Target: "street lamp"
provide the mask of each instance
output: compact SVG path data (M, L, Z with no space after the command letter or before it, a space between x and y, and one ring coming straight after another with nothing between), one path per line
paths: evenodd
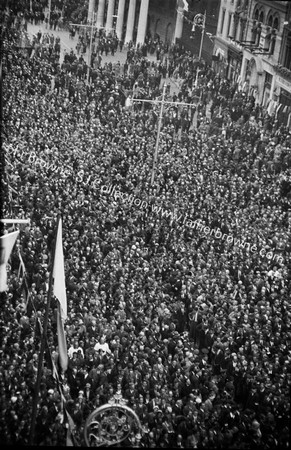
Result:
M192 28L191 32L195 32L196 26L200 27L201 29L201 38L199 52L199 56L198 54L199 62L201 59L203 44L205 30L206 16L206 11L203 13L205 14L199 13L194 16ZM199 67L197 67L195 83L195 87L197 87L198 81Z
M204 14L200 13L196 14L193 20L192 27L192 32L195 32L196 26L200 27L202 29L201 34L201 39L199 53L199 61L201 58L202 50L203 46L203 42L205 30L206 14L206 10Z
M48 3L48 29L50 29L50 25L51 9L51 0L49 0Z

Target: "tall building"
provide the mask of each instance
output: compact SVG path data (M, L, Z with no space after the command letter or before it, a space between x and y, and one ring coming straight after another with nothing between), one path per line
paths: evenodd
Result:
M119 39L123 39L125 43L133 42L136 43L143 43L149 27L149 0L89 0L88 9L88 21L93 20L99 29L104 29L108 33L115 31Z
M259 104L267 106L270 112L275 112L282 123L290 123L291 101L291 15L291 4L287 1L249 0L221 0L217 31L214 41L214 65L218 71L232 81L237 81L246 93L253 96Z
M97 26L106 30L106 32L115 31L119 39L123 39L126 44L131 41L136 44L144 42L146 35L150 35L154 38L158 38L169 44L179 42L184 45L185 49L193 53L199 54L201 38L201 30L198 26L195 31L192 31L193 19L197 14L206 14L205 32L203 41L202 58L211 63L213 48L213 42L209 36L214 35L216 31L220 0L104 0L89 0L88 9L88 21L94 20Z
M244 39L248 16L249 0L221 0L216 35L214 39L214 48L213 55L214 65L217 71L222 75L233 81L237 80L240 74L243 56L243 49L239 42Z
M131 41L138 45L144 42L146 35L150 34L153 37L158 37L165 42L170 43L173 41L176 28L179 27L179 18L176 13L177 0L161 0L157 1L153 0L89 0L88 11L88 21L93 20L99 28L103 28L108 32L115 30L118 38L124 40L125 44Z

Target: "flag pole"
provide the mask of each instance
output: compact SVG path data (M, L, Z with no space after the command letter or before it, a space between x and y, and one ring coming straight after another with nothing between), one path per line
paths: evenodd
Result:
M43 331L41 340L41 344L38 361L37 376L34 393L33 400L33 405L31 423L29 439L29 445L34 445L35 433L35 429L39 396L40 386L42 374L45 346L47 335L48 320L49 316L51 299L52 295L53 275L53 271L55 255L57 236L59 224L61 216L59 214L57 220L57 225L55 235L55 242L53 250L52 261L52 265L49 282L49 287L48 292L46 309L43 326Z
M203 22L201 34L201 39L199 53L199 62L201 59L203 44L204 37L206 22L206 10L205 10L203 18Z

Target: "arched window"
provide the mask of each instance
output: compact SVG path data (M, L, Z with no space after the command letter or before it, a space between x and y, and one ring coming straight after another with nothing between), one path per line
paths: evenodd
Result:
M259 46L262 29L260 21L257 26L256 32L255 45Z
M259 12L258 8L256 8L254 14L254 19L257 20L259 19Z
M279 30L279 20L276 16L274 19L273 26L273 28L277 30L278 32Z
M269 52L270 56L271 55L275 52L274 51L276 40L276 31L273 29L268 27L268 29L265 38L265 42L264 49Z
M268 19L267 24L270 28L271 27L273 26L273 17L271 14Z
M263 23L264 21L264 13L262 10L259 15L259 22Z
M265 50L269 50L270 48L272 34L270 25L269 27L268 25L266 32L265 39L265 43L264 48Z
M256 43L257 31L257 27L258 29L259 22L258 22L255 20L254 20L252 29L251 30L251 41L254 43Z

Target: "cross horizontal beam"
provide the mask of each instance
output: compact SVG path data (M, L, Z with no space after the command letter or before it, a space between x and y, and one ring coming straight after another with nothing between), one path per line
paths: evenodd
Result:
M0 219L0 222L9 224L14 223L30 223L30 219Z
M140 102L151 103L157 104L159 103L175 105L193 106L195 106L195 104L191 103L178 102L174 102L159 100L155 100L139 99L133 98L132 101Z

